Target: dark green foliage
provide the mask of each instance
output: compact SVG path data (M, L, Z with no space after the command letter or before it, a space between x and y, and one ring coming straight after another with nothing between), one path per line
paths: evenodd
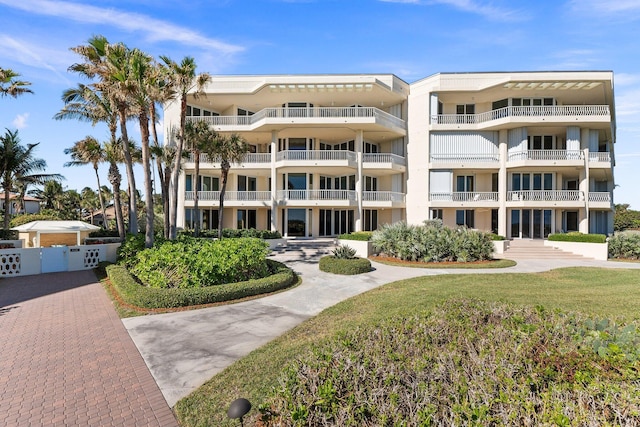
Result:
M578 232L570 232L568 233L564 233L552 234L548 236L548 240L551 241L579 242L586 243L606 243L607 236L602 234L585 234Z
M369 260L364 258L343 259L332 256L323 256L319 262L319 269L322 271L337 274L348 275L352 275L364 273L371 271L371 264Z
M183 236L177 241L166 241L151 248L138 252L130 270L141 282L150 287L165 288L188 288L212 286L243 281L265 277L268 273L266 258L268 254L268 244L263 240L255 238L238 238L217 240L197 239Z
M260 405L264 426L329 425L352 426L519 425L636 425L640 415L639 373L637 363L638 330L634 325L618 329L616 342L634 343L624 348L609 341L594 344L593 335L601 336L607 329L606 322L590 322L577 316L547 311L540 307L518 308L507 304L462 300L449 300L429 313L385 319L379 324L340 333L327 343L321 343L286 366L267 400ZM635 359L626 355L635 345Z
M507 239L503 236L493 233L489 233L489 236L492 241L503 241Z
M488 233L471 230L465 228L453 229L443 226L440 220L425 221L423 226L410 225L402 221L392 224L386 224L373 233L372 240L375 248L384 255L410 261L433 262L471 262L492 259L494 247Z
M100 229L89 233L89 237L119 237L118 231L116 230Z
M223 238L230 238L251 237L263 239L278 239L282 238L281 234L277 231L249 229L223 229ZM218 229L213 229L211 230L200 230L200 233L199 237L206 238L218 238ZM193 237L194 232L190 230L180 231L180 235L184 235Z
M145 249L145 235L136 235L128 234L123 242L118 249L117 253L118 255L118 263L123 264L125 267L130 268L135 265L137 254ZM153 244L155 245L162 243L156 239Z
M636 260L640 259L640 233L625 232L627 233L617 233L608 239L608 250L610 258Z
M630 205L628 204L615 204L614 225L614 231L622 231L627 229L640 228L640 211L629 209Z
M180 288L163 289L146 287L138 283L132 275L121 265L115 264L108 266L106 270L111 282L122 299L128 304L135 306L149 309L183 307L187 306L229 301L272 292L287 288L295 283L297 278L293 271L282 264L272 260L266 260L270 275L260 279L209 287L184 289Z
M341 234L338 238L341 240L347 240L366 241L370 241L372 237L373 233L374 232L366 231L362 231L360 232L356 232Z
M65 219L58 214L53 211L49 210L38 214L25 214L17 215L11 219L10 223L10 227L15 227L34 221L64 220Z
M356 250L346 245L340 245L333 250L332 253L335 258L342 259L352 259L356 258Z
M15 230L8 230L0 229L0 240L17 240L19 236L19 232Z

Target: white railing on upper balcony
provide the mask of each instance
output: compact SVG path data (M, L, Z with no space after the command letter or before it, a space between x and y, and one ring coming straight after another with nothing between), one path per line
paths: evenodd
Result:
M247 153L243 159L241 163L244 164L266 163L270 163L271 159L271 153ZM218 163L220 160L215 160L212 162L207 154L201 153L200 156L200 164L209 163ZM193 153L189 153L188 162L194 163L194 157Z
M611 162L611 156L610 152L589 152L589 161L592 162Z
M349 200L353 201L356 200L356 192L351 190L278 190L277 195L278 199L283 200Z
M277 152L276 159L278 161L334 161L339 160L356 161L357 159L356 153L351 151L337 150L286 150Z
M271 191L226 191L224 199L226 201L271 201ZM198 199L201 201L219 201L220 195L220 191L198 191ZM185 191L185 201L194 201L195 191Z
M606 117L610 115L610 110L608 105L560 105L558 106L511 106L477 114L445 114L433 115L431 119L432 124L445 124L449 125L460 124L478 124L509 117L565 117L588 116L595 116Z
M363 201L374 202L405 202L405 193L386 191L364 191L362 197Z
M508 158L509 161L539 160L548 161L578 160L584 160L584 153L580 150L527 150L523 151L509 153Z
M610 192L589 192L589 202L606 202L610 203L612 201L611 194Z
M556 201L560 202L567 201L584 201L585 199L584 192L577 190L523 190L519 191L507 191L507 201Z
M434 201L477 202L497 202L499 198L498 192L435 192L429 194L430 201Z
M266 108L261 110L250 116L189 116L187 120L200 121L204 121L214 126L248 126L265 119L315 118L322 119L332 118L345 119L368 118L374 118L382 124L388 127L399 127L405 130L406 126L405 121L393 115L374 107L285 107L283 108Z
M499 153L492 154L488 154L458 153L434 153L430 155L430 161L436 163L464 162L490 163L499 162Z
M400 165L406 165L406 158L396 154L390 153L363 153L363 163L390 163Z

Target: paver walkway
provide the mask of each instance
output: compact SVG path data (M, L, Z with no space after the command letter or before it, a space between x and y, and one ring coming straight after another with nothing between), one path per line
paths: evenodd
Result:
M0 426L178 426L174 416L101 285L91 271L70 272L0 279Z

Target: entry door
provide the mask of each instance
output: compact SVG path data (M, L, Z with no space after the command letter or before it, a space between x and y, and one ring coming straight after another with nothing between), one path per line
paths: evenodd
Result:
M41 248L42 259L41 260L41 269L42 273L66 271L68 270L68 247L65 246L61 247L47 247Z

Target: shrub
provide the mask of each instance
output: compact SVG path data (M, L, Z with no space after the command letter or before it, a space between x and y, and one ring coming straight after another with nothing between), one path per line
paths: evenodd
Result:
M409 225L403 222L383 225L380 230L374 232L372 238L373 246L386 255L408 261L437 262L470 262L491 259L494 248L488 233L481 232L464 228L454 229L443 226L440 220L425 221L423 226Z
M96 230L89 233L89 237L93 238L100 237L119 237L119 234L117 230L101 229L100 230Z
M551 241L579 242L586 243L606 243L606 235L602 234L585 234L578 232L570 232L568 233L562 233L552 234L548 236L548 240Z
M0 240L17 240L19 237L19 232L16 230L8 230L0 229Z
M608 250L610 258L636 260L640 259L640 234L634 233L617 233L608 239Z
M136 255L145 249L145 236L142 234L136 235L128 234L125 239L119 247L117 251L117 261L128 268L134 267L136 260ZM155 240L154 244L158 244L159 242Z
M520 308L506 304L450 299L429 313L385 319L378 324L341 332L328 342L319 344L284 367L273 390L261 407L263 426L317 425L366 426L435 425L636 425L638 416L637 359L630 358L611 341L595 350L593 343L583 338L604 333L606 328L593 327L577 316L547 311L540 307ZM617 331L619 340L638 339L638 329L632 326Z
M370 241L372 237L373 233L374 232L366 231L363 231L359 232L355 232L342 234L337 237L341 240L345 240L366 241Z
M217 240L203 240L190 238L183 236L179 241L167 241L155 247L139 252L136 256L134 265L129 269L144 284L151 287L168 288L178 287L184 288L212 286L243 281L265 277L268 273L266 258L268 251L268 244L261 239L251 238L240 238Z
M352 259L356 258L356 250L346 245L340 245L333 250L332 253L335 258L342 259Z
M17 215L11 219L10 224L11 228L19 226L34 221L39 221L62 220L61 216L53 212L48 213L30 214L23 214Z
M230 238L251 237L263 239L278 239L282 238L281 234L277 231L249 229L223 229L223 238ZM206 238L218 238L218 229L213 229L211 230L200 230L199 237ZM193 237L195 233L191 230L184 230L178 234Z
M284 265L273 260L266 260L270 275L260 279L201 288L177 288L163 289L146 287L137 282L124 266L116 264L107 266L106 270L112 284L125 303L138 307L150 309L183 307L188 306L221 302L234 300L277 291L293 285L297 279L295 273Z
M357 258L347 259L337 258L334 256L323 256L319 262L319 269L322 271L337 274L348 275L352 275L364 273L371 271L371 264L369 260L364 258Z
M503 236L493 233L489 233L489 238L493 241L503 241L507 239Z

